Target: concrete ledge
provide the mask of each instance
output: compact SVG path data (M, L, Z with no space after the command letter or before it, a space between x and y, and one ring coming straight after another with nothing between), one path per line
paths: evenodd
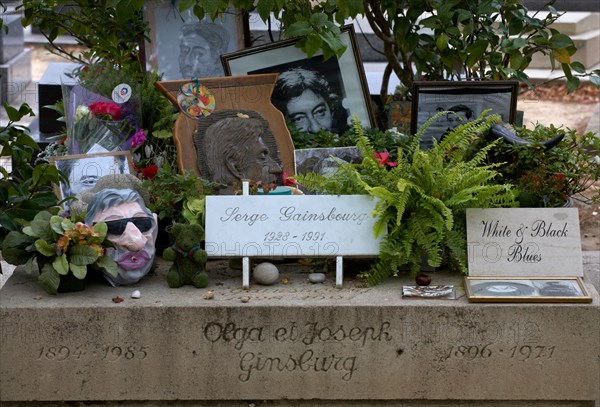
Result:
M167 265L160 260L156 271L135 287L112 288L100 282L92 282L85 291L53 297L42 292L34 278L18 269L2 289L0 299L0 400L2 405L44 405L60 401L86 401L85 405L185 405L230 406L247 405L244 400L268 400L270 405L291 406L327 405L338 406L461 406L470 400L469 406L592 406L600 397L600 297L588 278L585 284L593 297L592 304L469 304L461 291L457 300L402 300L400 290L402 284L413 284L410 278L395 279L375 288L367 288L347 274L343 290L335 288L334 272L329 272L326 284L312 285L306 281L308 269L288 264L282 272L290 283L266 287L251 284L249 292L241 289L241 273L228 270L225 262L210 262L210 287L198 290L190 286L169 290L165 278ZM434 273L434 284L463 284L458 274ZM598 275L597 262L584 260L588 275ZM134 288L142 291L142 299L134 300L129 297ZM207 301L203 296L210 289L215 298ZM117 304L111 299L118 296L125 300Z

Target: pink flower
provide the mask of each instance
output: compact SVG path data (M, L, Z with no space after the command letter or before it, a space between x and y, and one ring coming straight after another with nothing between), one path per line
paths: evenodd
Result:
M374 152L374 156L377 161L378 161L381 166L386 165L390 167L394 167L397 166L397 162L389 162L389 154L388 152L384 152L378 153L380 152Z
M101 119L112 120L119 120L122 114L122 110L117 104L110 102L95 102L90 105L89 108L95 116Z
M144 130L140 129L131 137L130 142L130 148L133 149L143 144L146 140L146 134Z

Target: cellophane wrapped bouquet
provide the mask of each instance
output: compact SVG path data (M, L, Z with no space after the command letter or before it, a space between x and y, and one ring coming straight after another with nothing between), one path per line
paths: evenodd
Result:
M72 80L62 84L63 98L67 132L67 154L86 154L127 150L131 149L131 139L136 140L143 131L142 126L140 84L125 72L107 68L103 66L90 66L70 75Z

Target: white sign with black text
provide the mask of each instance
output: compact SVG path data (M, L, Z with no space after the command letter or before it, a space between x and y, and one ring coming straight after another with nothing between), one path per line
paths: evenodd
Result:
M382 236L375 238L373 234L373 228L376 221L372 214L376 201L371 199L366 195L348 195L342 196L320 195L294 195L288 196L245 195L241 196L208 196L206 200L206 232L205 247L209 256L220 257L327 257L337 257L340 265L342 256L378 256ZM341 276L337 276L338 285L341 285Z
M487 209L472 208L467 210L468 263L470 276L493 276L497 277L532 276L583 276L583 270L578 208L509 208Z

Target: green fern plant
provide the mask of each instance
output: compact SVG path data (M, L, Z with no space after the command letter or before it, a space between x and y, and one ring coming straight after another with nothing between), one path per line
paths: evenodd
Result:
M486 165L484 159L494 143L489 144L474 154L470 149L471 145L495 123L499 120L498 115L480 116L478 120L458 126L440 142L435 142L434 147L428 150L420 150L419 140L426 130L442 113L429 119L409 143L398 149L398 165L390 168L379 161L357 118L354 119L353 129L357 136L357 145L363 157L362 164L342 164L333 175L327 178L317 174L309 174L297 177L299 182L309 189L328 194L366 194L378 199L373 214L377 218L373 233L377 238L388 231L380 247L380 255L371 269L361 274L369 284L374 285L391 276L395 276L402 270L408 270L414 274L420 270L424 257L432 268L444 265L467 272L466 209L470 207L505 207L514 205L514 196L509 185L498 184L494 181L498 174L496 170L497 164Z

